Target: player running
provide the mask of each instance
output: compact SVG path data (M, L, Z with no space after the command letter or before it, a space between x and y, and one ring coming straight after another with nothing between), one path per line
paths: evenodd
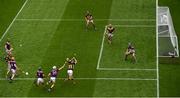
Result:
M5 59L6 62L10 61L10 60L12 57L12 52L13 48L11 46L10 41L7 41L5 45L6 56Z
M89 25L92 24L95 31L96 29L95 24L94 23L92 14L91 14L88 10L85 16L86 26L86 30L87 30Z
M58 69L56 66L53 66L52 71L47 75L51 78L50 79L47 83L47 85L51 84L50 88L47 90L49 91L53 90L52 89L55 85L56 79L59 71L64 68L65 64L63 66Z
M5 45L5 49L7 54L10 55L12 54L13 47L12 49L10 42L11 41L7 41Z
M126 49L125 56L125 60L127 60L127 58L129 55L133 57L134 64L136 62L135 49L130 42L128 45L128 48Z
M68 64L67 67L67 74L68 76L66 80L74 80L73 77L73 73L74 67L77 63L77 59L74 57L73 56L70 60L69 58L66 59Z
M12 81L14 78L16 74L16 72L18 68L16 64L16 62L13 56L10 62L9 60L9 63L10 67L8 68L10 68L7 73L7 76L10 72L11 74L10 79L10 83L12 83Z
M115 28L111 25L113 24L109 24L107 27L107 31L108 43L111 44L112 42L113 32L114 34Z
M36 75L37 77L36 85L38 86L42 84L44 84L44 74L41 68L40 67L37 71Z

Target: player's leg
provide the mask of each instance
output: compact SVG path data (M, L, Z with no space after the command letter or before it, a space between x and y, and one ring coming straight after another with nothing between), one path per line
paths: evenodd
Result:
M112 34L108 34L108 43L111 44L112 42Z
M49 89L47 90L50 91L54 88L55 85L56 79L55 77L51 77L51 85Z
M93 26L94 30L96 30L96 28L95 24L93 20L90 21Z
M132 54L133 58L135 64L137 62L136 58L135 53Z
M40 84L40 80L41 79L37 78L36 86L39 86Z
M44 85L44 79L42 78L41 77L40 84Z
M50 85L48 84L52 83L52 79L51 78L53 77L50 77L49 81L45 84Z
M125 53L125 61L126 61L128 56L130 53L131 52L127 51Z
M90 23L90 21L88 20L86 20L86 30L87 30Z
M10 72L10 69L8 69L6 74L6 78L7 78Z
M13 81L16 74L16 70L15 69L11 69L11 74L10 79L10 83L12 83L12 79Z

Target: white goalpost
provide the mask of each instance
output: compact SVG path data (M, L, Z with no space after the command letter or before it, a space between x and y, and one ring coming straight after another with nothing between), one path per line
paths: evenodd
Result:
M158 18L157 16L158 20L158 56L161 57L179 57L178 39L175 31L174 28L172 19L169 8L167 7L158 7Z

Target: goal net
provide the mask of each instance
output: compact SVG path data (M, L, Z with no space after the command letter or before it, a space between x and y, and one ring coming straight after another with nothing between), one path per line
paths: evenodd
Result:
M159 57L179 57L178 41L178 39L175 31L174 28L172 19L169 8L167 7L158 7L158 25L157 23L158 27L158 53Z

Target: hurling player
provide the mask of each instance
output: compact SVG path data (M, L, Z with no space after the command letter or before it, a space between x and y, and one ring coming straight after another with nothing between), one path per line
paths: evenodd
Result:
M73 80L73 73L74 67L77 63L77 59L74 57L73 56L70 60L69 58L66 59L68 64L67 67L67 76L68 74L67 80Z
M128 56L132 56L134 61L135 62L136 62L135 49L132 45L133 44L129 43L125 53L125 59L126 61Z
M7 73L8 76L9 72L11 74L10 79L10 84L14 78L16 74L16 72L18 68L16 64L16 62L13 56L11 59L11 61L9 61L9 63L10 67L8 68L10 68Z
M94 23L92 14L88 11L87 10L85 17L86 25L86 29L88 29L88 27L91 23L96 31L95 23L94 25Z
M52 89L55 85L56 79L59 71L64 68L65 64L63 66L58 69L56 66L53 66L52 71L47 75L51 78L50 79L47 83L47 85L51 84L50 88L47 90L49 91L53 90Z
M37 71L36 75L37 77L36 85L39 86L40 84L44 84L44 74L41 68L40 67Z
M113 24L109 24L107 27L107 31L108 43L111 44L112 42L113 32L114 34L115 28L111 25Z

